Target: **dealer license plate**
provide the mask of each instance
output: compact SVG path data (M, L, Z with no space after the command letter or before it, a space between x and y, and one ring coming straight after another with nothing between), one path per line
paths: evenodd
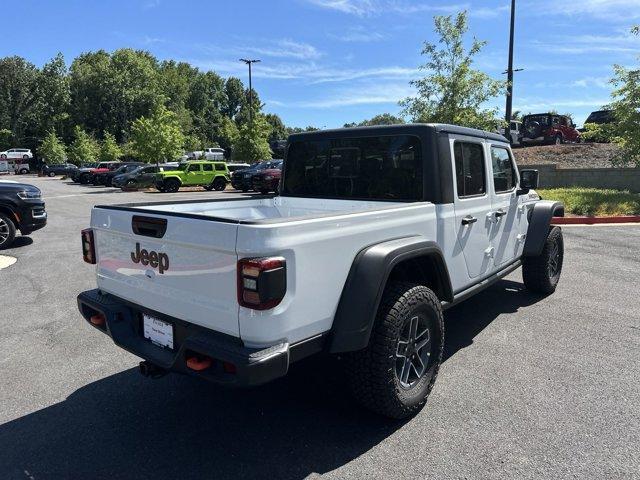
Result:
M173 325L169 323L149 315L143 313L143 324L144 338L148 339L157 346L173 349Z

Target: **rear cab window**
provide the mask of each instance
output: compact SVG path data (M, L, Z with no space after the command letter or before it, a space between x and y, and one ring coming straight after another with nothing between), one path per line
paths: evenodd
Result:
M281 194L285 196L342 199L355 199L401 201L420 201L423 197L423 172L421 144L418 137L411 135L390 135L388 136L333 138L294 141L289 146L283 174L284 178Z
M213 164L203 164L202 167L203 167L203 171L208 172L214 171L213 170Z

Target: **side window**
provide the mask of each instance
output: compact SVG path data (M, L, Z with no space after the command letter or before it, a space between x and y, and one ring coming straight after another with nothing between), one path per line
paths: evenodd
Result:
M512 159L507 149L500 147L491 146L493 173L494 189L496 193L507 192L515 188L517 181L517 177Z
M481 144L455 141L454 146L454 151L456 171L456 177L458 197L461 198L486 194L486 181L484 151Z
M213 170L213 164L203 164L203 171L208 172L214 171Z
M200 170L200 164L190 164L187 171L190 172L199 172Z
M220 171L224 171L225 169L225 165L223 164L215 164L215 170Z

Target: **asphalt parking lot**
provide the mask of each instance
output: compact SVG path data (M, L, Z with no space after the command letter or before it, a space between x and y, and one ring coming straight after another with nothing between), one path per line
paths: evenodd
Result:
M77 312L75 295L94 286L94 269L81 261L79 230L87 226L92 204L233 196L232 192L125 193L108 188L75 185L56 179L30 177L25 179L43 189L50 224L0 254L16 257L18 262L0 271L0 479L152 478L156 479L325 478L640 478L640 234L640 226L565 227L566 254L563 275L557 293L544 299L524 292L519 271L446 313L446 360L425 409L407 422L393 422L362 411L345 393L337 362L314 359L293 367L290 376L255 390L225 390L190 377L170 376L150 381L136 372L139 359L115 347L106 336L86 325Z

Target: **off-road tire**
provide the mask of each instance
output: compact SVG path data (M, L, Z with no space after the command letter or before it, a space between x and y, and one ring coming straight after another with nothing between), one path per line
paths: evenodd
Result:
M82 174L79 179L79 183L84 185L88 184L90 180L91 180L89 175L87 174Z
M533 257L524 257L523 260L522 272L524 284L528 290L535 293L550 294L554 292L557 286L561 274L564 254L563 238L561 229L555 226L550 229L542 251L540 255ZM557 244L558 249L557 252L558 255L556 268L552 268L552 258L554 255L554 249Z
M442 358L444 342L444 327L441 303L435 294L425 286L407 282L391 282L386 288L379 307L368 346L363 350L350 353L344 357L345 371L353 394L356 400L372 411L391 418L400 419L416 414L424 405L436 379ZM428 322L432 340L430 357L424 374L410 387L403 387L396 373L396 355L401 334L407 323L418 313L424 315Z
M560 145L564 143L564 140L562 136L563 135L556 135L554 139L554 144L556 145Z
M7 248L12 244L15 238L16 234L16 227L12 219L3 213L0 213L0 250Z
M178 180L173 178L170 178L164 181L164 191L169 193L173 193L178 192L179 189L181 185L179 181Z
M226 189L227 183L223 178L220 177L213 179L212 186L215 191L222 191Z

